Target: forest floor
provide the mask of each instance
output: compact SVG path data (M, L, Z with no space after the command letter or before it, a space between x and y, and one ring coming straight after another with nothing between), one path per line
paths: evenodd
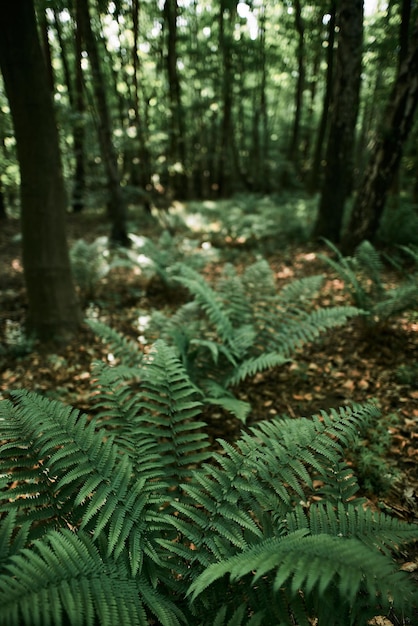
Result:
M376 426L376 435L362 441L363 450L371 452L365 463L363 489L371 504L408 521L418 521L418 311L409 311L392 318L384 326L372 328L356 320L323 335L318 341L301 349L290 364L255 376L239 389L240 399L251 399L252 411L247 424L276 415L307 416L352 402L363 403L373 399L382 411L382 424ZM0 400L12 389L23 388L35 390L89 412L92 361L108 359L108 350L86 325L71 343L50 353L35 344L26 354L21 336L27 307L23 280L18 221L10 219L0 227ZM167 290L159 280L152 281L145 288L134 271L120 268L109 273L97 287L94 306L100 310L100 319L130 338L138 339L138 311L173 310L184 301L184 294ZM325 250L318 245L291 243L265 255L274 271L279 289L293 279L320 273L326 277L317 302L322 305L351 304L337 275L317 256ZM93 240L107 232L101 216L70 215L67 220L70 245L81 237ZM242 429L242 423L230 416L216 410L204 415L213 445L218 437L233 441ZM224 246L234 251L234 264L243 266L254 260L252 251L244 248L241 255L238 241L226 240ZM418 549L405 555L404 567L418 576ZM211 261L204 269L209 280L220 273L219 263ZM158 237L162 229L148 221L143 235ZM396 284L398 278L392 269L387 268L383 277L388 286ZM379 458L385 436L391 435L383 458ZM389 486L386 491L381 488L384 481Z

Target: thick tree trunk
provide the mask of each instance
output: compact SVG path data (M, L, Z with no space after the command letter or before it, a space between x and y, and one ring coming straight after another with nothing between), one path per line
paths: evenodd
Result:
M106 90L99 54L95 37L92 30L88 4L88 0L76 0L77 26L80 28L90 62L93 80L93 86L98 116L98 132L102 158L107 180L108 194L108 202L107 206L109 217L111 221L111 233L110 237L113 242L125 246L130 245L126 227L126 208L121 187L116 153L112 139L112 125L107 101Z
M327 238L335 242L340 240L341 229L346 199L351 191L356 122L358 113L361 76L363 32L363 0L341 0L337 20L339 28L339 38L336 63L336 72L329 134L326 155L326 165L317 221L314 228L314 236Z
M418 21L411 39L409 52L398 74L383 121L380 132L365 171L342 243L342 248L345 253L351 253L362 240L373 240L378 229L388 193L399 166L402 154L403 147L413 125L414 117L418 103Z
M47 76L47 71L38 36L33 0L22 0L17 3L11 3L3 13L0 23L0 65L13 119L21 177L21 209L23 262L29 309L28 314L28 330L42 340L65 339L75 332L80 323L80 315L72 280L65 231L66 198L62 174L55 114Z

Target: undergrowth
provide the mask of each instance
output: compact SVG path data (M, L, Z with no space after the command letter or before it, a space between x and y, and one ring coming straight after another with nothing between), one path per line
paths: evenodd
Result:
M367 314L362 318L368 326L376 326L384 324L389 318L406 310L414 308L418 303L418 285L416 267L415 272L408 276L397 286L393 288L387 287L383 280L384 263L380 254L370 242L364 240L357 248L353 257L345 256L329 241L325 241L334 255L334 257L319 255L326 263L332 267L344 283L345 290L351 298L353 304L361 309ZM408 252L413 255L412 247Z
M192 298L170 316L157 312L152 315L150 326L143 333L151 341L159 337L172 346L206 405L219 405L244 422L251 408L250 404L236 397L234 390L240 383L259 372L286 364L302 346L314 341L326 330L343 325L351 317L361 313L357 308L346 306L319 308L315 307L315 299L323 280L323 276L315 276L293 281L278 293L273 272L266 260L261 259L246 268L241 275L231 264L226 264L222 275L216 285L208 283L199 272L182 262L172 267L171 280L189 291ZM136 361L131 348L125 352L125 339L102 323L90 321L90 326L111 346L114 353L120 356L123 365L130 365ZM143 350L138 346L136 364L140 366Z
M220 453L211 451L200 415L201 405L196 388L172 347L159 340L146 356L140 370L141 384L125 385L121 371L101 365L97 371L96 413L92 419L73 408L29 392L17 391L0 403L0 527L0 623L6 626L36 625L148 625L154 623L170 626L183 624L207 626L271 625L295 626L366 625L372 617L394 611L412 617L417 605L417 590L406 573L400 571L394 556L418 535L416 525L403 523L365 507L354 472L345 461L345 451L353 447L363 426L380 418L375 405L349 406L301 419L277 418L265 421L243 433L234 446L220 440Z

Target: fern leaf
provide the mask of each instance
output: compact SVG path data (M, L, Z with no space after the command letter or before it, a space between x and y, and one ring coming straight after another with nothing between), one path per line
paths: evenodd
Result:
M86 322L97 336L104 342L110 346L115 357L119 359L126 365L133 368L138 367L141 363L143 358L143 354L136 343L127 339L117 331L102 322L95 320L86 320Z
M263 354L257 357L249 358L236 367L233 373L226 381L226 386L235 386L247 378L255 375L256 373L282 365L289 362L289 359L284 357L283 354L271 352L272 353Z
M267 575L273 588L277 592L286 585L293 598L302 590L307 596L315 592L321 597L325 596L330 587L334 587L344 605L361 603L360 595L366 593L369 601L375 605L377 597L384 608L388 609L391 605L392 594L401 599L406 596L414 597L414 590L407 576L397 570L393 563L377 551L366 546L356 539L335 537L323 534L314 536L308 534L307 529L301 529L282 537L267 539L235 556L211 565L192 583L188 593L194 601L209 585L229 573L231 582L240 580L249 574L253 575L253 585Z
M128 571L119 563L117 569L114 563L103 557L86 534L75 535L67 529L60 532L51 531L40 540L36 540L31 550L23 549L14 555L4 566L4 572L0 576L0 622L6 626L14 626L42 624L42 626L59 626L67 623L93 625L99 619L101 626L113 626L118 623L145 626L149 623L145 612L137 582L130 578Z

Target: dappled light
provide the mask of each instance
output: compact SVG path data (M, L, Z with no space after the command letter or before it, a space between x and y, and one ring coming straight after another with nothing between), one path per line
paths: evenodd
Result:
M418 623L418 156L417 147L418 3L350 0L227 1L201 0L34 2L7 3L0 26L0 625L15 626L410 626Z

